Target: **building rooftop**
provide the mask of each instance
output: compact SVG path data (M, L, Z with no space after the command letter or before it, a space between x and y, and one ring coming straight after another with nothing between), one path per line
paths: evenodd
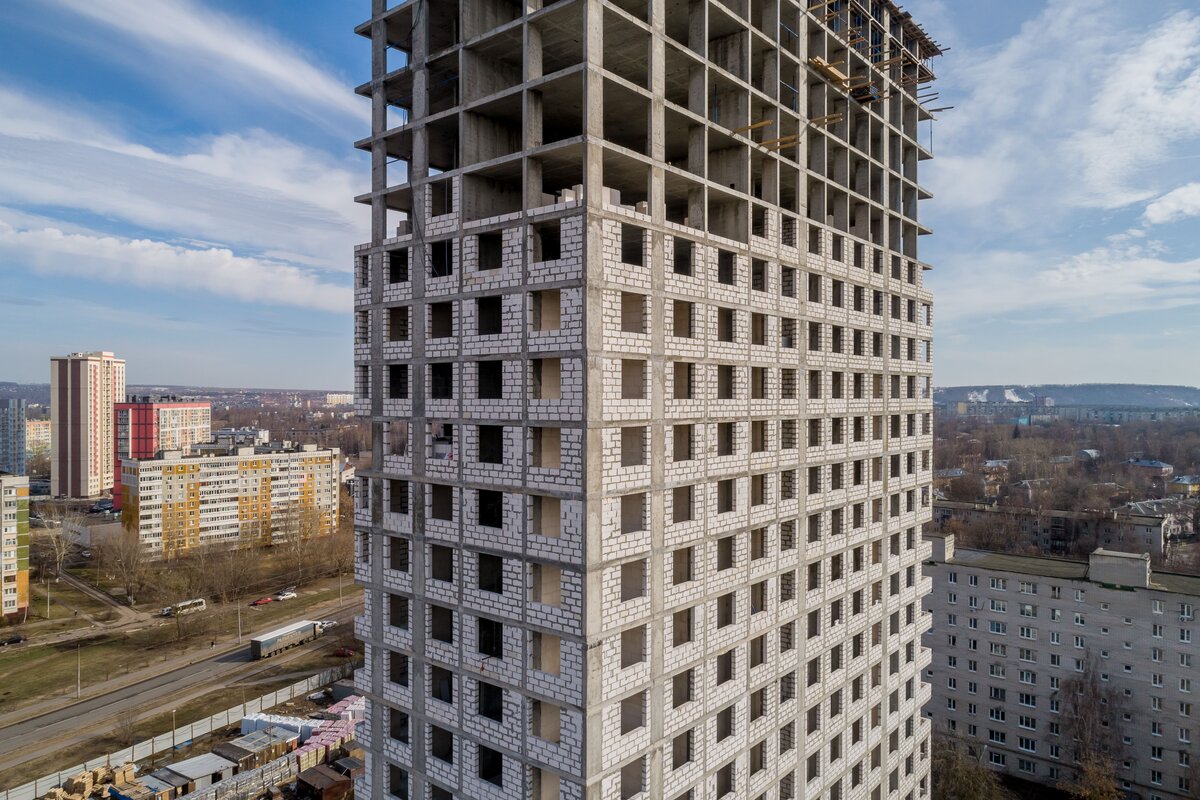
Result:
M1089 580L1089 561L990 552L992 551L965 549L955 549L953 557L945 563L995 572L1004 572L1069 580ZM1200 596L1200 576L1163 572L1151 572L1150 589L1173 593ZM1131 560L1145 559L1145 555L1100 549L1093 554L1113 558L1127 558ZM927 537L946 538L935 534L926 534Z
M1160 460L1152 459L1135 459L1131 458L1123 463L1139 467L1163 469L1172 467L1172 465Z
M212 753L208 753L168 765L165 769L191 780L209 777L215 773L221 772L238 766L233 762Z

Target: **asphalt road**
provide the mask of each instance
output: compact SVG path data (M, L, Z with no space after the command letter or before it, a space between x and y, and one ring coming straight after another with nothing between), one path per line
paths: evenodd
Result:
M264 669L273 664L288 661L288 654L257 662L252 660L248 641L243 646L112 691L8 726L0 730L0 754L10 766L38 757L39 753L30 743L47 744L47 750L62 749L87 740L105 731L108 723L132 703L143 717L171 706L161 701L183 692L201 687L212 688L234 682L222 679L239 672L253 673L248 664L261 664ZM328 615L343 625L351 624L357 610L351 607ZM321 638L288 652L293 656L324 643ZM19 750L20 756L10 756Z

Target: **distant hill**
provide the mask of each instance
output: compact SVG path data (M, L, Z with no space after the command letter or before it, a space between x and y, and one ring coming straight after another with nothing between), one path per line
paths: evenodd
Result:
M949 403L962 401L975 402L1031 402L1036 397L1049 397L1058 405L1122 406L1158 408L1200 407L1200 388L1185 386L1132 384L1091 384L1061 385L1048 384L1044 385L983 385L940 387L934 390L934 402Z

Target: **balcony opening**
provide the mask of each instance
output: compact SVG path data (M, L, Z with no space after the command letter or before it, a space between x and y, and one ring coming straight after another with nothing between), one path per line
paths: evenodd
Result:
M478 680L477 684L478 692L478 715L499 722L503 722L504 698L504 691L501 687Z
M672 492L672 523L679 523L694 520L693 497L693 486L684 486L674 488Z
M430 574L432 579L447 582L454 582L454 552L452 548L440 545L432 545L430 559Z
M429 605L430 635L434 640L452 644L454 640L454 612L448 608L436 605Z
M690 302L681 300L673 300L673 323L672 332L675 337L686 338L694 338L693 319L694 304Z
M686 239L675 237L673 241L673 251L674 257L673 269L676 274L689 275L694 275L694 259L695 243Z
M429 335L431 339L447 338L454 336L454 302L439 302L428 305L430 322Z
M533 495L532 500L532 532L536 535L557 538L561 535L561 502L559 498L547 496Z
M504 650L503 644L504 634L503 624L497 621L480 617L477 621L477 648L479 653L488 657L503 658Z
M534 292L532 296L532 318L533 330L538 332L556 330L560 329L561 323L561 313L560 308L561 302L560 289Z
M503 528L503 522L504 512L503 492L491 490L477 490L477 503L478 523L482 526L493 528Z
M736 501L735 482L732 478L717 482L717 513L724 513L734 511L736 507Z
M531 429L532 443L532 467L547 468L557 469L561 467L561 428L537 427Z
M717 366L717 399L734 399L735 395L735 369L733 365L723 364Z
M673 461L690 461L695 457L694 450L695 426L690 424L673 425L672 433Z
M407 341L410 335L409 330L409 321L410 309L406 306L400 307L387 308L388 322L388 340L393 342L398 341Z
M496 786L503 786L503 758L500 752L483 745L477 745L478 771L479 778Z
M556 743L560 742L561 728L561 710L559 706L544 701L534 700L532 704L532 734L545 741Z
M409 251L406 247L398 250L388 251L387 256L389 284L407 283L409 279Z
M533 385L532 390L533 399L546 400L555 400L561 398L561 360L556 358L547 358L545 359L534 359L531 364Z
M621 725L620 729L622 736L645 725L644 699L640 693L621 700Z
M768 283L767 264L764 260L756 259L752 259L751 264L751 287L753 291L766 292L768 289Z
M488 271L498 269L503 266L503 237L501 232L482 233L477 237L478 255L478 261L477 270L482 271Z
M694 377L695 365L690 362L673 362L673 399L692 399L694 395Z
M477 399L503 399L503 361L477 361Z
M408 365L400 364L392 364L388 366L388 399L407 399L409 395L408 376Z
M621 260L625 265L644 266L644 240L645 230L633 225L621 224Z
M561 221L556 219L532 224L531 229L531 234L533 254L532 258L533 262L541 262L561 259Z
M477 563L477 585L480 590L503 595L503 577L504 571L503 567L504 559L495 555L479 553Z
M736 423L730 422L717 423L717 456L724 456L734 455L736 452Z
M621 565L621 601L627 601L644 597L646 592L645 561L635 561Z
M732 308L717 308L717 332L719 341L724 342L732 343L736 341L736 311Z
M645 492L621 496L620 501L620 530L622 534L634 533L645 530L645 516L646 496Z
M477 427L478 435L478 461L482 463L500 464L504 463L504 426L482 425Z
M561 583L562 579L562 570L558 567L548 564L534 563L531 569L531 601L552 606L560 606L562 599Z
M627 333L646 334L645 315L645 296L637 293L621 292L621 331Z
M431 518L438 520L453 521L454 517L454 490L451 486L440 484L430 484L430 497L431 501L430 514Z
M621 428L621 466L634 466L646 464L646 440L647 428L639 426Z
M445 240L436 242L430 243L430 278L448 277L453 274L453 240Z
M498 296L478 297L476 301L477 329L477 334L482 336L500 335L503 331L503 321L502 298Z
M621 668L627 668L645 660L645 626L639 626L621 632Z
M433 757L438 759L447 763L453 763L453 753L454 749L453 736L448 730L435 726L430 726L430 750Z
M736 284L736 261L734 253L724 250L718 250L718 274L717 278L719 283L732 286Z
M454 364L450 362L437 362L430 365L430 391L429 395L431 399L454 399Z
M561 663L561 639L557 635L535 632L532 636L532 642L533 668L552 675L560 675Z
M431 666L431 694L434 699L452 705L454 701L453 692L453 673L449 670L442 667Z
M621 363L622 387L621 399L646 399L646 360L623 359Z

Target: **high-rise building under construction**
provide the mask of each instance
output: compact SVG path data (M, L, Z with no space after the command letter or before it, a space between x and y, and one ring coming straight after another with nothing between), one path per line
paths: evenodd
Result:
M371 699L365 737L370 765L357 789L368 798L915 799L929 794L929 723L922 719L926 580L920 574L931 482L931 301L919 259L918 164L932 155L917 137L938 45L890 0L568 0L520 3L503 0L373 0L372 17L357 30L371 41L372 135L357 144L371 153L371 241L355 250L355 405L374 425L374 458L357 483L358 577L367 590L357 633L368 644L357 685Z

